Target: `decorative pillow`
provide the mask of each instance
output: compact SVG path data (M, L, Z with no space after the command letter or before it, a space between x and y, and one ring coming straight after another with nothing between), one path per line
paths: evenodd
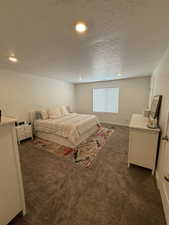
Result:
M67 109L69 113L73 113L72 107L71 106L67 106Z
M36 111L35 114L35 120L42 120L42 115L40 111Z
M48 112L50 120L51 119L55 119L61 117L62 115L61 111L59 107L55 107L51 109L50 108Z
M61 109L62 115L68 115L69 113L69 112L66 106L62 105L64 106L61 106Z
M45 120L49 118L49 116L47 110L40 110L41 116L42 114L42 119Z
M40 120L38 119L44 120L48 119L48 114L46 110L38 110L40 111L36 111L35 114L35 119L38 120Z

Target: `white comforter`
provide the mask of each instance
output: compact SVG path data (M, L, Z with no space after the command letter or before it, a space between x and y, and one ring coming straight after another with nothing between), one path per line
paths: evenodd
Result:
M74 144L75 143L76 143L80 136L95 126L97 126L98 122L96 116L94 115L81 114L71 113L71 114L64 116L61 117L57 119L40 120L36 120L34 123L35 131L46 132L46 133L55 134L66 138Z

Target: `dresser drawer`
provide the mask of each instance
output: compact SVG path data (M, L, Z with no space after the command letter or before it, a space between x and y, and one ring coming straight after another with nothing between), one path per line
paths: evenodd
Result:
M3 225L9 224L10 221L17 215L22 211L24 215L25 213L25 208L24 195L22 181L22 176L20 166L20 161L19 157L18 146L16 142L16 129L14 124L14 120L9 118L7 124L0 125L0 155L1 153L0 160L0 224Z
M155 168L157 151L158 145L158 141L160 129L151 129L147 127L147 125L148 119L143 116L144 115L137 114L133 114L131 120L129 127L130 128L129 139L129 143L128 164L128 168L130 165L130 163L133 164L147 168L152 170L152 174L154 174Z

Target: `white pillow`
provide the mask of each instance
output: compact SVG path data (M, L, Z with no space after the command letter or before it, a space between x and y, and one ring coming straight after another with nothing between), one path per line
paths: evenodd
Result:
M62 115L68 115L69 113L67 107L63 105L62 107L61 105L61 109Z
M48 110L49 118L51 119L55 119L61 117L62 115L61 111L59 107L55 107L53 108Z
M43 120L45 120L49 118L49 116L47 110L41 110L38 112L40 112Z

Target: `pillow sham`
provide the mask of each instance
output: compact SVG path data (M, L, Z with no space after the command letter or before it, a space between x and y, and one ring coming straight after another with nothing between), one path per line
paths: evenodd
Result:
M61 111L59 107L55 107L51 109L50 108L48 112L50 120L51 119L55 119L62 116L62 115Z
M68 115L69 113L69 112L66 106L62 105L64 106L61 106L61 109L62 115Z
M42 119L45 120L49 118L49 116L47 110L42 110L40 111L42 115Z
M44 120L48 119L48 114L46 110L40 110L35 112L35 117L37 120L40 119Z

